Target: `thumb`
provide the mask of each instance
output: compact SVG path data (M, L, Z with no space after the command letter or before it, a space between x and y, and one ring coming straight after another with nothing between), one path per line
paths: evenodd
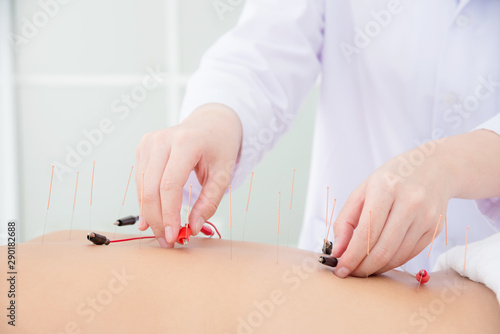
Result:
M229 184L230 177L228 178L222 178L222 183L220 178L218 178L219 182L213 177L208 179L206 183L203 186L199 196L193 207L189 217L189 224L193 235L197 235L200 231L206 221L214 215L227 188Z

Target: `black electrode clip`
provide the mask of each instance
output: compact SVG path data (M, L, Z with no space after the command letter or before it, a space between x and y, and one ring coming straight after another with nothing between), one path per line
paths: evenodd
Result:
M324 242L322 250L323 254L330 255L332 254L333 245L331 241L326 241L328 240L324 239Z
M133 225L140 219L138 218L140 217L136 216L129 215L129 216L122 218L119 219L113 224L117 226L122 226Z
M334 257L330 257L320 256L318 260L321 264L332 267L336 267L338 263L338 259Z
M110 241L107 237L104 236L94 232L90 232L87 236L87 239L96 245L109 245Z

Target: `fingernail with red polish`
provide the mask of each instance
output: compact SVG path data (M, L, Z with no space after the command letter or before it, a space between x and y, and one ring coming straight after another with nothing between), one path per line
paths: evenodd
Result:
M164 248L168 248L168 245L165 239L163 238L158 238L158 241L161 247Z
M338 276L340 278L344 278L348 276L350 272L348 268L342 267L340 268L339 268L334 272L336 276Z

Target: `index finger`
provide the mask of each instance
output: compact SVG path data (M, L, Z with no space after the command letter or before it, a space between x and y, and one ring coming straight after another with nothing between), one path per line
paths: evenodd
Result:
M367 196L360 218L358 225L346 250L340 259L334 274L342 278L345 277L355 270L367 255L367 243L370 242L370 248L376 243L384 227L391 208L393 203L392 198L391 200L378 197L374 200ZM371 223L369 224L370 216L370 210L371 212Z
M177 239L181 222L180 217L180 213L182 205L183 193L183 188L191 172L199 161L196 153L185 150L179 151L181 149L173 147L161 180L160 187L160 191L162 215L163 225L165 229L165 235L168 243L174 243Z

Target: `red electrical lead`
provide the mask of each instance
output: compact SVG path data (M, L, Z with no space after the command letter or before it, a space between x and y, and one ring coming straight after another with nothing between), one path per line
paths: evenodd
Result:
M127 241L137 240L142 239L146 239L155 238L155 236L145 236L143 237L136 237L124 239L119 239L111 240L110 243L122 242Z
M91 232L87 237L88 240L94 243L99 245L112 243L129 241L155 238L155 236L134 237L132 238L111 240L107 243L104 241L109 240L104 236ZM215 236L215 232L219 237L221 240L221 236L217 228L210 222L206 220L205 224L200 231L203 234L209 237ZM189 237L192 235L189 226L182 227L179 233L177 242L180 244L186 245L189 240ZM98 242L100 237L103 241L102 243Z

